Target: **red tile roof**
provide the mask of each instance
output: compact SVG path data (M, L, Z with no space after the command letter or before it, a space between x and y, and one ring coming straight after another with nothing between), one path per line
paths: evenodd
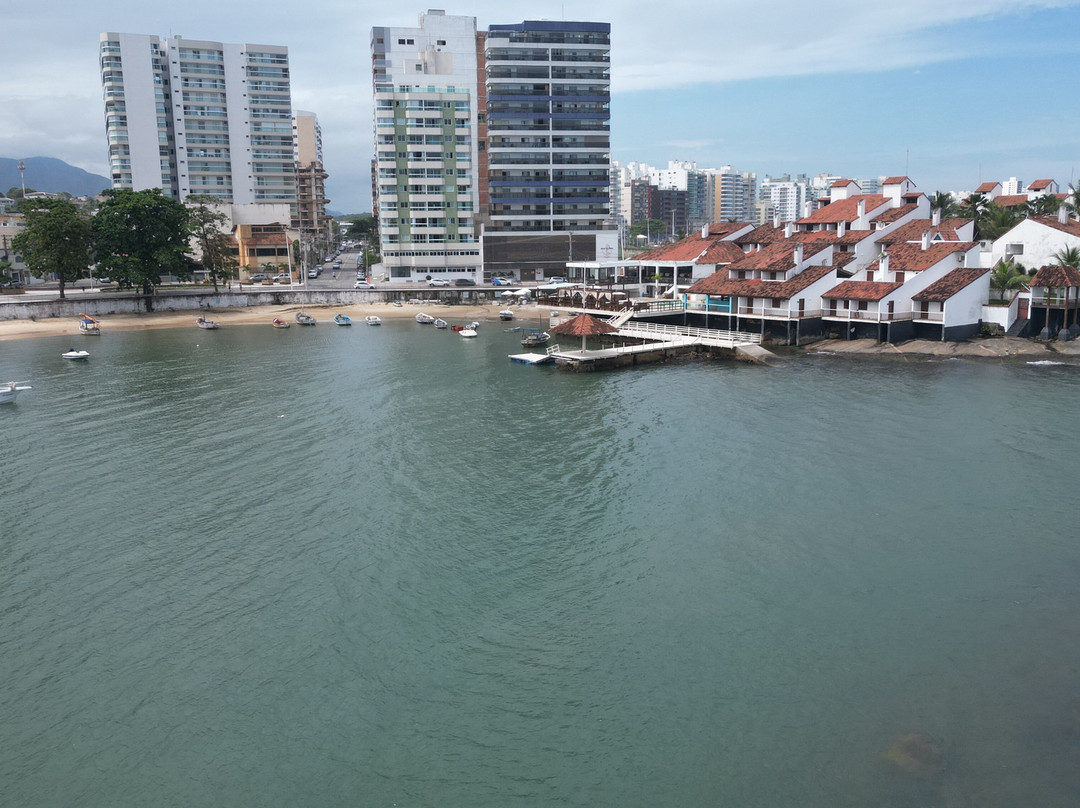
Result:
M843 281L837 286L822 295L823 299L839 299L875 301L880 300L896 289L900 288L903 284L899 283L856 281Z
M1054 181L1050 179L1038 179L1029 184L1028 189L1031 190L1041 190L1050 186Z
M1028 220L1036 222L1074 236L1080 237L1080 221L1070 218L1065 223L1061 223L1055 216L1044 216L1042 217L1034 217Z
M912 212L918 208L917 203L909 203L886 211L878 216L874 220L875 223L890 223L895 221Z
M742 248L734 242L728 241L719 241L710 246L698 260L698 264L728 264L742 259L746 254Z
M776 241L784 238L784 227L776 228L770 223L766 223L758 226L748 233L738 237L733 242L740 245L763 245L770 244Z
M783 240L769 245L760 250L746 254L742 259L729 265L728 269L735 270L787 271L795 267L794 252L797 242L789 240ZM803 261L809 260L831 246L826 243L820 242L803 243Z
M858 203L865 200L867 215L891 203L885 196L876 194L860 194L841 200L836 201L816 210L807 217L797 220L796 224L836 223L842 221L854 221L857 217Z
M975 191L975 193L987 193L993 190L1001 184L995 181L991 181L982 183Z
M879 243L887 246L901 243L921 241L922 235L927 230L931 231L931 239L940 236L947 241L959 241L957 230L967 224L971 223L972 219L960 218L945 219L937 226L932 226L932 219L916 219L906 223L895 230L879 239Z
M952 254L966 252L974 246L974 242L941 242L931 244L927 250L922 250L921 243L906 243L893 245L887 249L888 261L888 270L893 271L922 271L934 266ZM880 266L880 261L876 261L867 268L876 268Z
M964 267L955 269L948 273L942 278L928 286L920 292L912 296L913 300L936 302L944 302L991 271L989 268L975 267Z
M789 299L820 279L826 277L836 269L831 265L808 267L789 280L781 281L769 281L758 279L745 280L728 278L726 271L719 271L713 275L694 284L686 291L690 294L705 294L713 296L725 295L747 297Z
M709 256L723 256L722 262L728 263L743 255L743 250L737 247L735 242L722 240L727 236L748 226L748 223L714 223L709 226L710 235L704 239L699 231L676 242L651 249L637 255L633 260L646 262L655 261L710 263L719 263ZM726 248L713 249L722 244L730 246Z
M719 222L709 224L708 232L710 236L725 237L747 227L752 225L748 222Z
M992 200L993 204L1002 207L1014 207L1024 205L1029 201L1025 193L1017 195L1001 195Z
M840 179L833 181L830 186L834 188L839 187L844 187L852 183L854 181L850 179Z
M1028 283L1030 287L1072 288L1080 287L1080 272L1073 267L1051 266L1044 266L1038 270Z
M909 179L907 176L896 176L894 177L888 177L882 182L882 186L891 185L895 185L900 184Z

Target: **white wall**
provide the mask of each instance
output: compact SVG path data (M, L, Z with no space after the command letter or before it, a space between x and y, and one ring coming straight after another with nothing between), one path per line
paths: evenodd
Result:
M1005 257L1007 245L1014 244L1023 244L1023 254L1010 256L1029 270L1056 263L1054 253L1069 247L1080 247L1080 237L1071 235L1052 227L1026 219L992 243L990 257L991 267Z

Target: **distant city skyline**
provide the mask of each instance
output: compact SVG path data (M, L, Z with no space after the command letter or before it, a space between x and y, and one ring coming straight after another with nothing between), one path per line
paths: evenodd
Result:
M827 0L814 4L782 2L765 9L725 1L705 7L685 2L667 3L659 16L634 4L538 2L513 8L487 0L448 8L446 13L476 15L479 27L522 19L574 19L612 23L612 159L664 166L671 160L690 160L705 168L725 165L759 175L831 174L860 177L906 174L925 192L970 190L987 180L1052 178L1065 187L1076 180L1080 111L1071 101L1070 79L1080 65L1080 0L961 0L947 5L916 0L895 7ZM281 2L214 4L199 0L167 9L123 0L101 8L65 0L6 7L6 79L0 90L0 157L49 156L106 176L109 170L97 52L100 31L180 35L194 39L273 44L289 47L294 108L314 111L322 124L330 208L348 213L370 209L370 161L373 154L369 44L372 25L413 25L426 6L389 10L370 2L325 2L306 9L300 22L292 5Z

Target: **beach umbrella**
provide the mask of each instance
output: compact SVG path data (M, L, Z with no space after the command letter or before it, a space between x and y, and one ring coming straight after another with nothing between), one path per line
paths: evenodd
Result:
M550 329L549 333L558 335L573 336L580 336L582 341L580 350L585 353L587 336L618 333L619 329L588 314L583 313Z

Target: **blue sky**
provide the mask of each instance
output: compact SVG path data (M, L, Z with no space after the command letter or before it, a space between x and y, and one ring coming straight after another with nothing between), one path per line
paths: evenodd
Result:
M923 191L972 189L982 180L1054 178L1064 186L1080 174L1080 109L1074 84L1080 73L1080 0L915 0L886 4L855 0L778 0L762 6L739 0L644 2L538 2L516 5L484 0L464 6L445 6L447 13L475 15L480 27L537 18L606 20L613 24L612 154L618 161L640 160L664 167L672 159L697 161L700 167L726 165L763 175L829 173L856 177L909 173ZM4 50L0 102L0 157L54 156L104 175L108 171L97 60L98 34L103 31L167 34L222 41L282 44L290 47L295 107L316 112L323 127L329 192L334 210L359 211L369 207L368 161L372 155L369 38L372 25L413 25L426 4L411 8L359 0L325 0L302 7L280 0L164 4L119 0L99 5L77 0L49 0L17 4L3 0Z

